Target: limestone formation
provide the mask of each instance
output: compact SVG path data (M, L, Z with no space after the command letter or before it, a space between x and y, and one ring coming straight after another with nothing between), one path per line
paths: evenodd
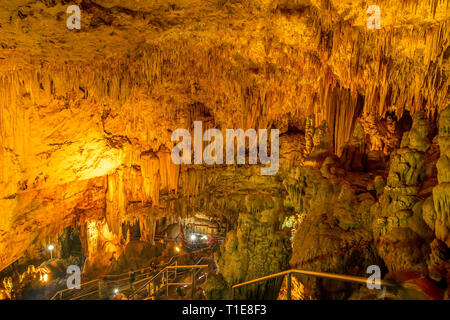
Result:
M360 275L364 273L368 265L375 264L382 265L382 261L377 254L372 239L370 228L373 218L370 213L370 208L375 202L372 196L367 193L356 196L353 190L347 182L330 177L324 177L316 169L305 167L298 171L292 172L292 176L284 182L288 192L287 202L294 206L295 212L302 213L306 216L297 228L293 244L293 254L290 262L293 267L300 269L338 273ZM329 299L346 298L351 293L351 289L345 284L335 281L302 276L301 281L310 295L316 298L325 298ZM328 290L321 290L326 286Z
M290 248L288 241L288 234L280 229L281 224L278 216L280 208L275 199L260 196L247 199L248 212L239 214L237 229L227 234L226 241L217 256L216 259L219 271L228 285L230 287L235 284L261 277L284 270L288 265L288 260ZM277 281L237 290L236 297L242 298L253 299L259 297L274 299L277 295L281 285L280 281Z
M166 228L202 215L228 232L216 260L220 272L205 283L208 298L227 298L230 285L292 267L364 276L368 265L378 264L383 272L411 272L448 290L448 250L450 243L450 163L449 51L450 25L448 0L377 1L382 10L382 28L371 30L367 25L367 1L317 0L151 0L73 0L82 12L81 30L66 27L68 0L7 0L0 5L0 298L11 298L10 287L21 283L18 276L31 265L47 264L56 269L64 267L70 259L82 266L88 278L140 266L155 258L168 259L169 251L162 252L158 241L168 233ZM205 129L279 129L280 138L280 167L277 175L261 176L259 164L174 164L171 158L173 131L184 128L193 135L194 121L202 121ZM368 296L365 291L332 281L300 277L295 280L309 298L343 298ZM239 298L277 297L282 280L237 291ZM43 294L46 298L62 284L53 278ZM34 281L25 281L20 290L26 295Z
M430 233L429 229L422 219L422 213L421 203L417 204L417 195L424 176L424 153L430 146L428 139L428 122L423 113L418 112L414 116L411 130L405 133L402 140L401 147L391 154L389 171L386 185L378 203L372 208L376 218L374 224L374 236L377 243L378 251L390 271L413 270L423 274L427 273L425 263L428 252L428 244Z

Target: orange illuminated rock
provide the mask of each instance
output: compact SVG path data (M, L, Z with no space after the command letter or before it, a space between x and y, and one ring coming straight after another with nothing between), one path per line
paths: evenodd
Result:
M259 241L259 234L249 238L261 246L275 242L283 253L273 261L287 262L339 272L362 272L366 263L378 262L391 271L400 269L402 262L415 270L437 265L439 250L429 251L434 238L449 246L450 236L449 216L448 91L449 82L448 53L450 23L446 1L380 1L380 29L367 29L367 2L328 0L207 1L191 0L158 1L78 0L82 13L81 30L69 30L66 25L67 0L37 1L9 0L1 4L0 17L0 272L16 261L21 264L34 259L48 259L48 243L55 244L54 256L62 255L59 239L68 227L79 230L83 256L91 258L85 265L94 273L110 268L112 254L120 255L133 236L153 245L159 224L164 218L171 223L198 213L228 220L229 231L237 228L239 215L266 204L262 199L272 198L281 205L272 216L258 217L255 226L269 222L273 234ZM180 127L192 131L194 121L203 121L205 128L280 129L280 171L272 177L259 177L259 166L175 165L170 158L172 132ZM274 236L287 217L297 223L292 258ZM279 266L264 265L264 256L251 253L250 261L241 264L255 269L243 274L227 275L227 281L247 279L262 265L267 272L278 271ZM428 145L439 130L439 160L435 165ZM414 243L412 247L396 252L394 243ZM411 128L407 124L407 114L417 119ZM250 240L235 235L246 249ZM372 243L379 240L387 246L376 249ZM246 250L227 250L235 255ZM350 271L356 260L360 267Z

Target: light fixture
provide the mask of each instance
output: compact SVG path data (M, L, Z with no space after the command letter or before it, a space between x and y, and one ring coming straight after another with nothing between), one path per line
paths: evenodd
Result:
M176 245L175 250L176 252L180 252L180 248L177 246Z
M41 272L40 277L40 281L44 283L48 281L48 274L46 273L42 274Z
M192 240L190 241L195 241L196 239L196 235L195 234L191 234L190 239Z
M114 289L114 294L117 294L119 291L119 289L117 288Z
M50 244L48 247L49 252L50 250L51 256L51 260L52 258L52 253L54 249L54 245Z
M202 240L208 240L208 236L206 235L205 234L202 238Z

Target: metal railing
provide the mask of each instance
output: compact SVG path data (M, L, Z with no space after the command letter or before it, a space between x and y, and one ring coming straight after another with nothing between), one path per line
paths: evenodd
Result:
M195 279L199 270L209 266L199 264L204 258L200 258L195 265L187 265L177 266L177 259L186 255L176 255L171 258L167 264L164 264L160 271L154 274L151 267L142 268L136 271L136 280L133 284L133 287L138 287L137 291L132 289L132 285L129 280L129 273L124 273L116 275L107 275L101 278L82 283L80 289L66 289L58 291L52 296L50 300L66 300L101 299L104 297L103 290L112 287L123 293L131 290L131 295L135 296L142 292L145 288L150 295L150 284L153 284L153 288L159 287L158 294L160 293L161 284L166 288L167 295L169 286L182 285L192 285L195 289ZM175 279L187 269L192 269L192 281L188 283L182 283L170 282L170 278ZM197 273L193 271L197 269ZM156 291L151 294L154 295Z
M292 287L291 280L292 274L298 274L326 278L339 280L343 281L352 282L363 284L368 284L368 279L363 277L344 275L330 273L310 271L304 270L291 269L282 272L262 277L234 285L231 288L231 299L234 299L235 293L235 289L241 287L265 281L271 279L286 276L287 300L291 300L292 296ZM378 283L382 286L394 286L395 283L388 281L384 280L380 280Z
M159 271L156 275L151 278L141 287L137 291L136 289L136 294L141 294L145 289L147 292L147 299L160 295L162 290L166 289L166 296L169 296L169 286L191 286L191 297L193 298L195 293L197 276L198 272L203 268L209 267L209 265L201 265L200 263L206 259L202 257L193 265L170 265ZM171 274L170 276L171 271L173 275L173 280L177 280L177 275L183 274L184 270L188 270L191 269L191 282L170 282ZM181 268L183 271L179 271Z
M49 300L76 300L88 297L97 294L97 298L102 298L100 297L102 294L100 288L103 284L107 287L113 285L118 288L126 288L129 281L129 272L115 275L106 275L101 278L95 279L81 284L79 289L71 289L67 288L59 291L54 294ZM136 275L136 280L135 285L140 283L144 280L148 279L151 274L153 269L150 267L145 267L135 271ZM168 263L162 267L176 263L176 259L180 257L180 255L176 255L171 258Z

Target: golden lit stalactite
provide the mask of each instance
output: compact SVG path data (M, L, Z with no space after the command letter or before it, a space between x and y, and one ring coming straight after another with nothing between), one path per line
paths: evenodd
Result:
M148 201L151 200L153 206L159 206L159 194L161 182L160 161L156 154L150 151L141 154L141 165L142 175L144 179L144 187L145 195Z
M160 190L166 192L172 192L177 193L178 187L179 165L175 165L171 159L171 150L164 146L161 146L160 150L156 154L159 159L160 167L160 175L161 183Z
M105 210L106 214L106 220L108 224L111 229L116 235L120 235L121 225L121 217L123 217L125 213L126 207L126 196L124 191L123 178L123 170L118 170L112 174L107 176L106 208Z
M156 154L159 159L160 177L160 190L163 191L168 191L168 187L169 169L169 164L171 163L170 150L169 150L163 146L160 149Z
M88 247L87 250L88 254L88 258L92 257L97 252L98 246L99 231L98 230L97 221L87 221L86 227L87 229L87 243Z
M170 160L168 174L168 181L169 191L174 192L176 195L178 192L178 182L180 171L180 166L176 165L171 161Z
M315 111L316 116L316 126L323 120L327 121L331 137L330 141L335 142L332 144L333 152L338 156L340 156L344 145L349 139L354 127L356 120L362 111L364 103L364 99L356 91L342 88L335 81L329 80L334 78L330 74L322 79L322 85L324 89L321 96L320 103Z

